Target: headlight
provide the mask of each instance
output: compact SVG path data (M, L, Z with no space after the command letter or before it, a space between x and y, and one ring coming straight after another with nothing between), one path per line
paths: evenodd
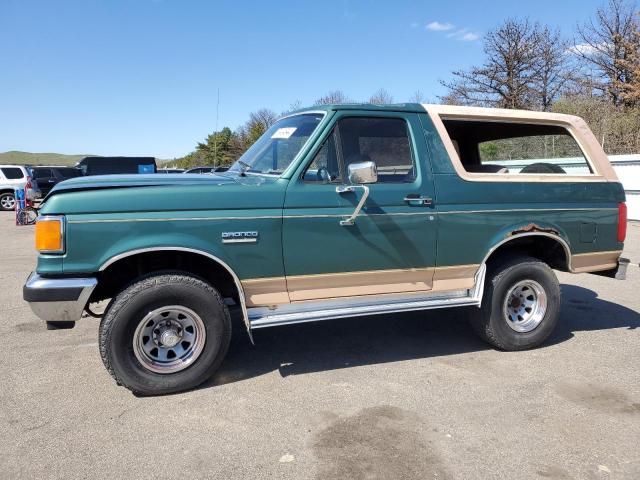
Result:
M37 251L41 253L64 253L65 244L64 243L64 227L65 225L64 216L47 215L39 217L36 222L35 233L35 246Z

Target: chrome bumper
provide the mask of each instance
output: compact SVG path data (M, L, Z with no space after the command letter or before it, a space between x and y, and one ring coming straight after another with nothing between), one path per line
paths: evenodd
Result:
M23 287L23 299L28 302L33 312L41 319L47 321L75 321L79 320L92 292L97 284L97 280L91 277L85 278L46 278L32 272Z

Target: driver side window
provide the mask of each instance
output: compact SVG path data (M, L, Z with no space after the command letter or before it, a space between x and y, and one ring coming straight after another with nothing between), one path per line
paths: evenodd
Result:
M335 132L332 132L326 140L303 175L303 181L311 183L341 183L342 181L336 147Z

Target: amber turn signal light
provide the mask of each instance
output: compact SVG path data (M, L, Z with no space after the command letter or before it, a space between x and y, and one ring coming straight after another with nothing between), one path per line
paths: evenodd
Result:
M45 216L37 219L35 231L35 246L37 251L41 253L64 253L64 218L61 216Z

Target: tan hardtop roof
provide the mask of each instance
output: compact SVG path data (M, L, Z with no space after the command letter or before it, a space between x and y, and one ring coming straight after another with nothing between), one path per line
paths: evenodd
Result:
M460 176L466 180L493 181L521 180L522 177L511 175L499 175L467 172L463 167L458 154L450 138L443 121L454 119L461 120L498 122L502 121L523 123L559 125L565 127L572 134L595 171L593 175L584 176L584 181L597 181L604 178L609 181L619 181L604 151L584 120L576 116L556 113L521 110L429 104L421 104L430 117L450 157L454 167ZM528 181L566 181L567 176L547 174L536 177L532 175L527 177ZM578 179L574 174L572 180Z
M529 119L539 121L550 121L568 123L574 123L581 120L578 116L556 113L525 110L494 108L433 104L422 104L423 108L429 113L444 116L467 117L474 118L479 117L484 118L489 117L502 118L516 120L522 120Z

